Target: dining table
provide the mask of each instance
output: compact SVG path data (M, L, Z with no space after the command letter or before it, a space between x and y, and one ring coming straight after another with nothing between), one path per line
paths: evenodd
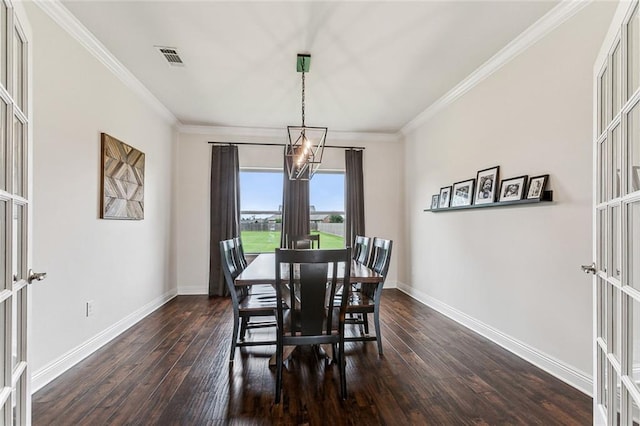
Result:
M272 253L261 253L250 263L247 266L242 273L237 276L234 282L235 286L239 287L260 284L270 284L276 287L275 252ZM378 283L384 280L383 276L367 266L353 260L352 259L351 264L349 284L362 283ZM288 273L287 266L282 264L281 277L287 277ZM269 360L270 367L276 366L275 353ZM289 348L285 353L285 361L289 357L293 349ZM322 356L326 356L326 351L319 347L319 352ZM328 278L332 275L332 271L328 269Z
M243 286L259 284L270 284L275 286L276 282L275 263L275 253L261 253L247 266L241 274L237 276L234 282L235 286ZM366 266L352 259L351 266L349 283L378 283L384 280L383 276ZM281 277L285 277L289 274L283 269L287 266L283 266L281 273Z

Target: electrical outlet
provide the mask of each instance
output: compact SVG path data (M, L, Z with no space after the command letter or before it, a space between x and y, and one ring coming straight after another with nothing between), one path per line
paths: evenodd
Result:
M93 300L86 302L86 316L89 317L93 315L94 311L94 304Z

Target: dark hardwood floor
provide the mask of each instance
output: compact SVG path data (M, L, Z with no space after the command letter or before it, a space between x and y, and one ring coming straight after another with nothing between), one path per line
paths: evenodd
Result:
M375 342L347 343L347 368L348 400L339 399L338 369L317 361L311 352L301 351L295 354L284 374L282 404L274 405L275 370L268 367L268 358L275 350L273 346L244 348L237 351L233 369L228 368L231 315L229 299L200 296L179 296L134 326L35 394L33 400L33 424L38 425L172 424L181 425L239 424L299 424L320 425L351 424L422 425L571 424L588 425L592 423L592 399L575 389L397 290L385 290L382 302L382 325L384 357L378 358Z

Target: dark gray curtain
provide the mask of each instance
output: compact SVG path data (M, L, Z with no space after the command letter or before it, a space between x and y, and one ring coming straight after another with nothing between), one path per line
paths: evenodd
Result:
M219 246L219 241L239 236L240 208L238 146L219 146L213 145L212 150L210 198L210 257L209 296L226 296L228 293L221 267L221 258Z
M364 201L363 178L363 150L358 150L349 149L345 151L345 211L346 215L345 226L345 244L352 247L355 239L355 235L365 235L365 222Z
M310 233L309 189L309 180L289 180L287 162L291 161L291 157L287 157L285 149L284 162L283 203L282 206L282 230L280 247L284 248L288 247L287 235L305 235Z

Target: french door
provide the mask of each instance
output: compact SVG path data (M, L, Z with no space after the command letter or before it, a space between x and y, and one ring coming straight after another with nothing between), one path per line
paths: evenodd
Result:
M628 425L640 423L640 294L640 12L637 0L620 6L603 51L596 65L595 82L597 90L595 114L595 199L594 222L595 279L594 412L595 424Z
M26 18L21 8L18 12L10 0L0 0L0 322L0 423L6 425L30 424L30 379L27 361L27 327L30 273L28 269L30 209L29 197L30 183L29 159L31 155L29 140L29 56L27 38L25 31Z

